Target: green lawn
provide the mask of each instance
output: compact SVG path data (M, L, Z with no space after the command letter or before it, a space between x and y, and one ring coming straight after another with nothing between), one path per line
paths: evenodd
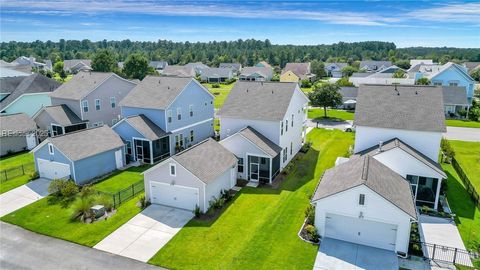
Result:
M297 234L304 220L304 212L309 204L309 200L320 177L325 169L332 167L337 156L346 155L349 145L353 144L353 134L336 131L315 129L308 134L309 140L313 141L313 147L306 155L296 162L295 170L291 172L278 190L263 188L243 188L232 203L216 220L208 221L192 220L162 249L151 259L149 263L172 269L312 269L317 251L317 246L306 243L299 239Z
M219 118L215 118L214 121L214 127L215 131L220 132L220 123Z
M94 187L96 190L109 193L115 193L129 187L133 184L137 183L143 179L143 175L140 173L144 171L151 166L143 166L141 167L132 167L122 171L118 171L104 180L95 184Z
M20 166L23 164L29 163L33 163L34 162L33 158L33 154L29 152L24 152L22 153L13 155L6 157L0 158L0 171L6 170L11 168Z
M62 80L62 79L58 73L55 73L53 79L57 80L58 82L65 83L72 79L73 77L73 75L72 74L66 75L68 76L64 79L66 80Z
M446 124L447 126L460 127L476 128L480 128L480 122L471 121L463 120L446 120Z
M4 175L1 176L2 181L0 182L0 194L1 194L10 190L18 187L27 183L30 179L30 173L35 171L34 165L32 165L33 161L33 155L29 152L22 152L24 153L17 154L0 159L0 171L7 170L7 176L10 175L17 176L15 177L7 177L9 178L6 182L2 180L5 179ZM26 175L19 175L22 173L22 169L17 167L24 165L25 164L30 164L24 168Z
M455 151L455 157L468 177L479 194L480 194L480 142L476 142L456 141L453 140L449 142Z
M0 185L0 194L2 194L13 189L23 185L29 182L30 180L30 175L28 174L20 176L7 180L9 181L1 182Z
M224 84L220 84L220 88L212 88L212 84L208 83L204 83L203 85L215 96L214 103L214 107L217 109L221 108L226 98L230 92L234 85L234 83L226 85Z
M354 112L339 110L331 109L327 109L327 119L337 121L354 120L354 116L355 114ZM313 109L309 109L308 112L308 118L313 119L325 119L324 116L324 112L323 108L315 108Z

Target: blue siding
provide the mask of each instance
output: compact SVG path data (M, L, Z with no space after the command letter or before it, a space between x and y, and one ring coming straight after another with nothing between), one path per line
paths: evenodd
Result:
M125 121L122 122L113 128L113 129L124 141L127 140L131 141L133 144L133 142L132 138L135 137L139 138L143 138L145 137L136 130L128 123Z
M187 147L191 146L208 138L213 136L214 134L213 124L213 120L197 125L191 128L187 128L179 131L170 135L170 147L171 155L175 154L175 136L181 134L183 135L184 141L184 146ZM192 129L194 132L194 140L190 142L190 132Z
M166 131L165 120L165 112L162 110L151 109L143 108L127 107L123 106L122 109L122 117L134 116L138 115L143 114L147 117L158 126L162 129Z
M75 161L76 183L80 185L86 184L92 179L103 175L116 170L115 151L122 150L123 164L125 164L124 149L122 148L118 148L113 150L112 150L90 157L77 161Z
M37 172L38 170L37 158L41 158L42 159L70 165L70 173L72 179L74 176L72 162L67 158L54 146L54 154L52 155L49 153L48 148L48 142L34 152L34 159L36 170Z
M468 79L457 70L453 67L450 67L449 69L434 77L431 79L432 84L437 81L441 81L443 86L448 86L450 81L454 81L458 82L458 86L462 86L466 88L468 101L471 103L473 98L474 86L474 81L472 81Z

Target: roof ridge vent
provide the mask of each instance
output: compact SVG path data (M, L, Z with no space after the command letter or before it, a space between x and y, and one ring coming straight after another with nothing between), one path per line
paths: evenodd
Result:
M362 173L362 180L367 180L368 176L369 159L371 157L367 156L366 157L364 160L363 168Z

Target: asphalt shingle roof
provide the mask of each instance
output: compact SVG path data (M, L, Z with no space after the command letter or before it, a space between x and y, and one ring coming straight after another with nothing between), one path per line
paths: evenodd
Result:
M288 71L291 71L296 75L301 78L303 78L310 73L310 63L287 63L285 67L282 72L282 74Z
M246 127L239 131L239 133L250 141L263 151L265 152L272 157L275 157L281 152L282 148L264 136L253 128L249 126Z
M340 89L339 91L342 96L344 100L348 100L350 99L354 100L357 98L358 94L358 87L340 87Z
M56 123L63 126L67 126L84 122L66 105L62 104L63 105L48 106L43 108L43 109L55 122Z
M358 92L354 124L358 126L363 126L385 128L422 131L446 132L443 99L443 89L439 86L390 85L360 85Z
M232 69L230 68L207 68L202 70L202 77L207 77L207 78L211 77L215 78L220 77L224 77L228 78L232 77Z
M207 184L211 183L226 171L236 165L237 159L233 154L216 141L210 138L209 138L171 157L172 158L196 176L203 182Z
M13 114L0 114L0 137L6 135L11 132L17 133L18 132L24 133L33 131L37 129L36 123L25 113L17 113Z
M358 186L362 185L366 186L409 215L416 219L417 216L410 185L404 178L375 159L368 156L353 157L348 161L326 171L320 180L311 201L316 201Z
M262 75L264 77L271 77L273 73L273 71L271 68L265 67L260 67L254 66L256 67L244 67L241 71L241 76L250 76L255 73Z
M459 105L468 106L469 104L467 100L467 97L466 88L464 87L444 86L443 87L443 96L444 104L447 105Z
M147 117L145 115L141 114L142 115L128 117L124 120L128 123L135 129L143 135L149 140L153 141L161 138L170 133L168 133L163 130L154 123Z
M58 88L52 93L49 95L53 98L67 99L74 100L80 100L83 98L100 85L110 77L115 75L111 72L79 72L78 74L74 75L72 79L62 85Z
M169 65L165 67L162 72L162 75L167 76L190 77L195 77L196 73L193 67L191 66L183 66L173 65Z

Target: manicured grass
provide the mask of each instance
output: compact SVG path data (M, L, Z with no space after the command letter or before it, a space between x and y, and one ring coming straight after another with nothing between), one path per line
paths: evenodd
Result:
M0 220L13 224L38 233L66 240L90 247L95 245L130 219L141 211L137 204L139 197L134 198L118 207L117 212L106 220L97 222L92 224L85 224L78 221L72 221L70 218L73 212L71 208L71 204L65 205L57 200L53 197L49 196L7 215L1 218Z
M132 167L122 171L119 171L102 181L95 184L94 187L96 190L109 193L115 193L131 186L131 185L143 180L143 175L140 173L144 171L151 166L143 166L141 167Z
M464 171L466 173L472 184L480 195L480 142L476 142L456 141L453 140L449 142L455 151L455 157Z
M278 190L266 188L243 188L234 200L216 220L208 221L192 220L162 249L151 259L149 263L172 269L312 269L317 251L317 246L309 244L300 240L297 234L304 220L304 212L309 204L309 198L313 193L318 180L325 169L333 166L336 157L346 154L348 148L353 142L353 134L339 131L334 131L315 129L308 134L308 139L313 142L313 146L306 155L296 162L295 168L287 177Z
M447 126L460 127L476 128L480 128L480 122L471 121L463 120L446 120L446 124Z
M215 131L220 132L220 122L218 118L215 118L214 121L214 127Z
M29 182L30 180L30 175L28 174L20 176L7 180L9 181L1 182L0 185L0 194L2 194L13 189L21 186Z
M214 102L214 106L216 109L221 108L226 98L230 92L234 85L234 83L226 85L224 84L219 84L221 88L212 88L212 84L208 83L204 83L203 85L215 96Z
M4 175L1 176L2 181L0 183L0 194L1 194L10 190L18 187L27 183L30 179L30 174L36 170L33 164L33 156L29 151L21 153L2 158L0 160L0 169L1 173L5 174L4 170L7 170L6 175L8 176L8 180L4 181L5 178ZM23 170L19 167L28 163ZM21 175L24 169L26 175Z
M21 166L21 165L34 162L33 158L33 154L29 152L25 152L1 158L0 159L0 171L6 170L12 168Z
M354 112L339 110L331 109L327 109L327 118L324 118L324 112L323 108L316 108L312 109L308 109L308 118L321 120L325 119L337 121L354 120L354 116L355 114Z
M309 94L308 93L313 91L313 87L301 87L301 89L305 94Z

